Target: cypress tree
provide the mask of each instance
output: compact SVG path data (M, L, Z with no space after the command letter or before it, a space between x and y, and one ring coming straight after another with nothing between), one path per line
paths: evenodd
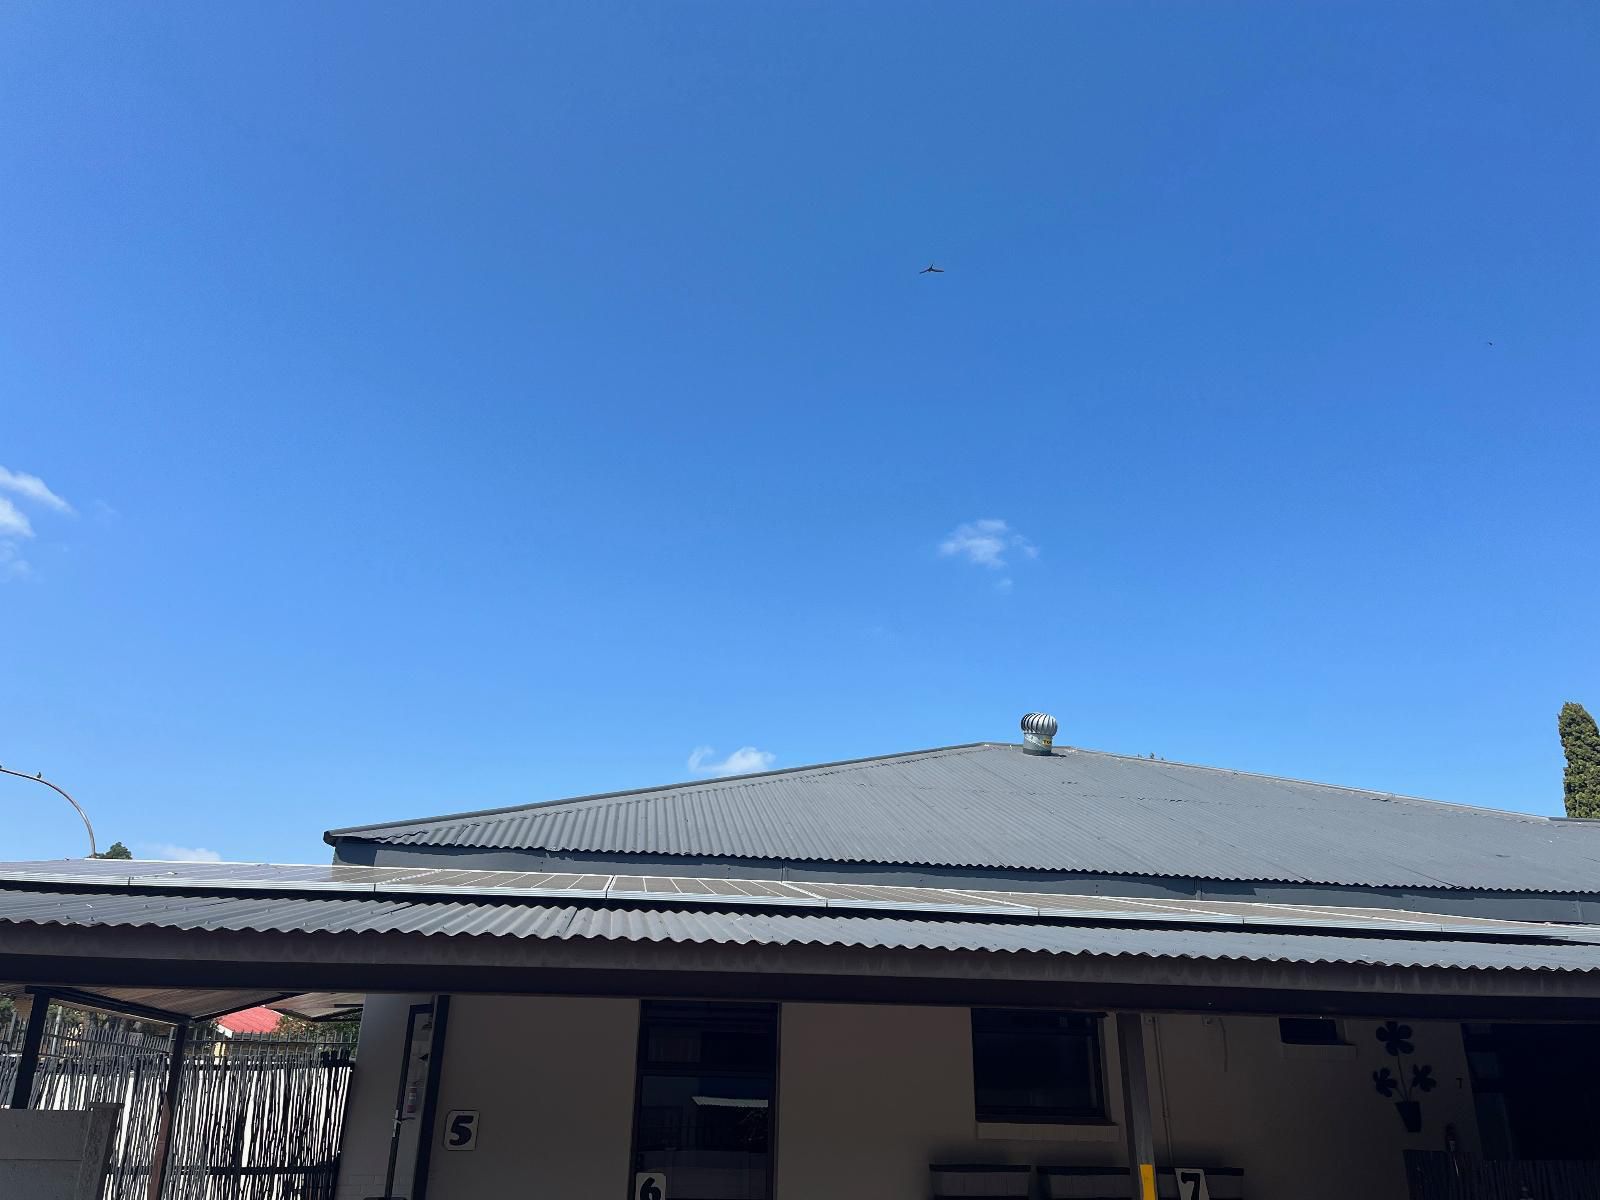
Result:
M1578 703L1568 701L1560 710L1558 728L1567 763L1564 778L1564 794L1565 810L1568 817L1600 819L1600 731L1594 718Z

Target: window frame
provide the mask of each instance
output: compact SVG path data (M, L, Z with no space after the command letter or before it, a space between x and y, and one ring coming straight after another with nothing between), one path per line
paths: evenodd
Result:
M1103 1126L1111 1124L1106 1085L1105 1054L1105 1013L1074 1010L975 1007L969 1010L970 1055L974 1120L980 1124ZM979 1036L981 1023L997 1022L1007 1016L1034 1017L1049 1016L1081 1019L1084 1024L1083 1032L1036 1030L1038 1037L1086 1038L1091 1042L1086 1055L1090 1077L1088 1081L1093 1098L1092 1106L1085 1108L986 1106L980 1102Z
M1282 1046L1303 1047L1334 1047L1348 1045L1338 1019L1319 1015L1309 1016L1279 1016L1278 1021L1279 1042ZM1325 1037L1306 1037L1314 1029L1332 1035Z

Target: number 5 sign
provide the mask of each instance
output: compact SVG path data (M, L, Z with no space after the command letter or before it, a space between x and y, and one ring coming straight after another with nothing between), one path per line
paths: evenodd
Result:
M667 1181L664 1172L641 1172L635 1173L632 1200L667 1200Z
M478 1134L479 1111L475 1110L453 1110L447 1113L444 1125L444 1148L449 1151L474 1151Z
M1176 1168L1175 1172L1180 1200L1210 1200L1210 1196L1205 1173L1202 1169L1192 1168Z

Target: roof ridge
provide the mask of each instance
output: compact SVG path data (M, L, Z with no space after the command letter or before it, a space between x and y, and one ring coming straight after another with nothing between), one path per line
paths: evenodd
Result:
M334 846L337 839L379 830L393 830L406 826L450 821L462 823L535 809L543 811L570 806L608 801L648 799L652 794L696 787L714 787L812 772L822 773L904 759L919 758L1009 745L1005 743L976 742L791 767L753 773L693 780L512 805L472 811L431 815L330 829L324 832L323 841Z

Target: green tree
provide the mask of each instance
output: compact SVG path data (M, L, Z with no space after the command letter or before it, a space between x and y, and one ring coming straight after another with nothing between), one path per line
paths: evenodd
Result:
M1558 729L1566 760L1564 780L1564 799L1567 817L1600 819L1600 731L1594 718L1578 703L1568 702L1561 708L1558 720Z
M121 841L116 841L105 851L91 856L97 859L118 860L131 860L133 856L128 848Z

